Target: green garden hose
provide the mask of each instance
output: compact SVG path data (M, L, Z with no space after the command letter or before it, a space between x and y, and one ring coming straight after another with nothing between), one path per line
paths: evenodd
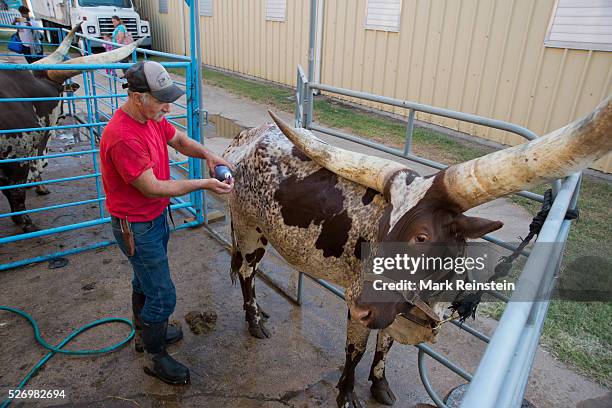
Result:
M91 355L108 353L116 350L131 340L135 332L131 321L124 318L106 318L98 320L81 327L73 332L62 341L57 347L49 344L42 338L37 324L33 318L24 311L14 308L6 306L0 306L0 312L2 310L17 314L23 317L32 325L36 341L42 346L49 351L23 379L14 390L22 390L30 379L51 357L57 353L71 355ZM76 337L86 331L97 326L114 322L123 323L130 327L131 331L127 338L117 344L104 348L92 350L63 350L62 348ZM8 398L0 404L0 408L5 408L9 406L12 400Z

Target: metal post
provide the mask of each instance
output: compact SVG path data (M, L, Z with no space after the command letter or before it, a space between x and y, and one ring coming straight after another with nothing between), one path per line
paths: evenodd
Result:
M301 272L298 273L297 293L297 302L301 307L303 300L303 288L304 274Z
M190 67L193 93L192 97L195 110L193 129L196 130L194 139L199 142L203 142L204 130L203 112L202 73L202 69L201 65L202 60L199 9L199 0L190 0L190 21L191 25L190 36L190 45L191 63ZM205 193L203 194L201 190L192 193L192 196L197 215L196 217L199 223L207 222L207 198ZM202 176L201 160L192 160L190 167L193 165L194 173L194 177L201 178Z
M411 153L412 147L412 141L414 125L415 111L414 109L410 109L409 112L407 125L406 138L404 148L404 155L409 155L407 154Z
M308 67L308 84L306 87L307 93L306 92L307 104L307 115L306 128L309 128L313 118L313 109L314 95L313 90L308 86L310 84L315 82L315 45L316 39L317 17L317 0L311 0L310 17L309 40Z
M91 150L93 151L92 156L92 160L95 174L96 196L100 200L103 196L98 166L96 146L95 145L95 139L93 127L88 127ZM89 95L89 90L95 89L95 84L93 74L91 76L91 85L88 79L89 74L85 72L83 74L83 81L86 95ZM92 112L91 103L91 99L86 99L87 115L88 124L93 122L94 112ZM99 217L100 219L104 219L104 206L101 201L98 201ZM97 115L97 104L95 114ZM98 132L100 132L100 127L98 127Z

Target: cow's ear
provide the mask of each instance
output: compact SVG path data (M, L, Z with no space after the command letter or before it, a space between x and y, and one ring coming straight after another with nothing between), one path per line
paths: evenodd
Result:
M500 229L504 224L500 221L495 221L477 217L472 217L461 214L458 214L453 222L453 228L458 234L471 239L479 238L489 233Z
M80 87L80 85L76 83L72 82L74 83L64 84L63 87L63 92L76 92Z

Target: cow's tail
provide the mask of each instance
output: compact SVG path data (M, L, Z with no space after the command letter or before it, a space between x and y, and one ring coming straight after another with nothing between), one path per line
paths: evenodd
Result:
M239 269L235 265L234 259L239 253L236 242L235 233L233 223L233 221L230 221L231 237L232 245L231 256L231 260L230 276L232 285L235 285L239 274ZM230 209L230 220L232 220L231 213Z

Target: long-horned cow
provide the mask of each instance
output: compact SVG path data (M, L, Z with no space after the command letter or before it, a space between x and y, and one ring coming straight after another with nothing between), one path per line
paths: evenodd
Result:
M365 242L417 242L465 244L467 239L475 239L503 227L501 222L463 215L464 211L499 197L563 177L585 168L612 149L612 98L608 97L588 116L536 140L453 166L430 177L421 177L414 171L396 162L339 149L320 140L307 130L291 128L271 112L276 125L269 124L241 132L223 154L235 167L235 188L230 197L233 246L231 265L232 278L239 277L249 331L252 336L262 338L271 336L264 325L266 316L255 301L254 273L269 243L296 269L317 278L321 278L345 288L348 313L345 366L339 381L338 407L361 407L354 390L354 371L365 350L370 329L379 329L375 352L369 378L373 397L381 403L392 405L396 399L385 377L385 358L394 341L392 329L399 315L420 315L421 319L435 321L431 316L434 305L413 305L398 293L396 301L367 303L362 300L363 290L361 244Z
M63 84L66 80L79 74L83 70L1 70L0 75L0 99L9 98L45 98L59 97L65 90L76 91L78 84ZM0 129L8 130L56 126L60 112L60 103L56 99L46 101L34 101L4 102L0 104ZM18 132L0 135L0 160L30 157L44 155L51 131L50 130ZM138 41L124 47L104 53L76 58L63 61L69 50L73 37L80 25L76 25L70 32L54 52L33 64L97 64L118 62L130 55L138 45ZM0 187L26 183L28 179L33 180L38 179L42 168L40 160L0 163ZM12 212L26 211L25 203L26 193L24 187L1 190L7 198ZM13 222L21 226L24 232L30 232L38 229L27 214L12 216Z

